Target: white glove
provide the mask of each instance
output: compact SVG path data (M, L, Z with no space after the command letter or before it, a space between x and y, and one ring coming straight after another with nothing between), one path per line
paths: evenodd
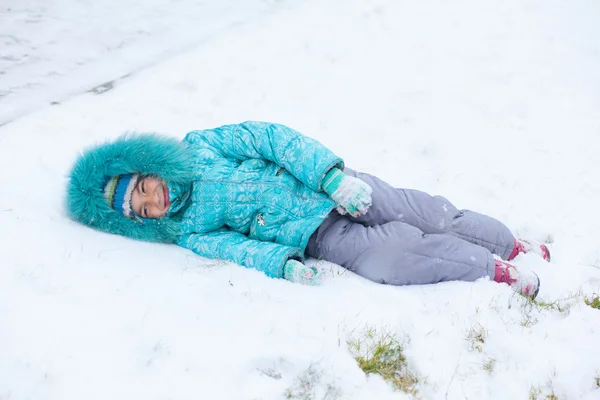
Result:
M315 286L320 284L326 277L325 271L317 266L308 266L296 260L288 260L285 264L283 274L284 278L292 282L301 283L307 285L311 285Z
M335 201L338 206L337 210L342 215L347 212L351 215L355 217L366 214L372 203L371 193L372 189L368 184L357 178L346 175L338 168L333 168L328 172L323 181L322 186L324 191Z

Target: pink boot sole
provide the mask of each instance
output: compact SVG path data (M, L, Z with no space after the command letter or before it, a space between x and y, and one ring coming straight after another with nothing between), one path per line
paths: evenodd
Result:
M511 261L519 254L525 254L531 252L538 255L548 262L552 261L551 260L551 255L547 245L540 242L526 240L520 239L515 239L514 249L513 250L507 259L507 261Z

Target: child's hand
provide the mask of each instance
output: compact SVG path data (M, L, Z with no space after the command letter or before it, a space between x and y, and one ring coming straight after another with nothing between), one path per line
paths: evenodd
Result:
M322 186L324 191L335 201L338 206L337 210L342 214L348 213L355 217L366 214L372 203L371 193L372 189L368 184L357 178L345 175L339 168L333 168L324 178Z
M324 280L326 276L323 270L316 266L308 266L296 260L288 260L284 266L284 278L292 282L305 284L308 285L319 285Z

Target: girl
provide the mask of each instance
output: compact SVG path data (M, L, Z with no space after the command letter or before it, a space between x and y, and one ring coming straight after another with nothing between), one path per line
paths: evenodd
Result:
M394 188L375 177L345 168L343 160L318 142L282 125L262 122L245 123L188 133L182 142L154 134L126 135L113 142L91 148L78 158L70 174L67 198L68 212L72 218L97 229L137 239L178 244L204 257L222 259L262 271L268 276L309 284L318 284L325 275L320 267L303 265L304 255L336 263L372 281L395 285L426 284L453 280L472 281L484 277L507 284L523 295L535 298L540 287L536 273L520 271L514 266L494 258L493 253L508 262L521 253L532 251L549 260L550 256L546 245L515 239L507 227L493 218L467 210L459 210L443 197L433 197L420 191Z

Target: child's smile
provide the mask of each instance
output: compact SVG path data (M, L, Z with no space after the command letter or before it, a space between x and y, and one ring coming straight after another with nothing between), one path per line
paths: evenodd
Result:
M159 218L165 215L170 206L168 187L164 181L155 177L145 177L138 182L131 195L132 208L137 215L143 218Z

